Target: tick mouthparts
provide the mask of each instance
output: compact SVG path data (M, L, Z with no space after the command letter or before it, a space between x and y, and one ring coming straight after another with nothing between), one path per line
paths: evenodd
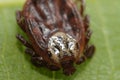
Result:
M76 70L74 66L72 65L74 64L65 64L67 65L63 65L63 73L68 76L73 74ZM67 67L64 66L68 65L67 66Z

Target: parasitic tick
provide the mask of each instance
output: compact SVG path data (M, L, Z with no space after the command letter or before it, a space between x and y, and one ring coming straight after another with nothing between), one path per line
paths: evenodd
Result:
M80 64L86 60L87 59L92 57L95 50L95 49L94 45L89 45L88 43L91 35L91 31L89 27L89 16L84 14L85 5L84 0L77 0L81 2L80 11L77 8L75 4L72 0L27 0L22 11L17 11L16 14L17 23L21 28L27 35L29 39L29 41L25 40L21 35L17 35L18 40L23 43L23 45L27 47L26 52L25 50L26 53L31 55L31 60L33 64L39 67L45 67L53 71L57 71L58 70L63 69L63 73L66 75L72 75L75 71L76 70L74 66L76 64Z

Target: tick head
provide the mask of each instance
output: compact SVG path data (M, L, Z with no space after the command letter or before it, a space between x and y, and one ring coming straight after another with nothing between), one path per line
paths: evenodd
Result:
M72 60L74 59L72 58L76 58L78 53L79 47L78 49L78 44L74 38L73 40L73 37L69 35L62 32L58 32L56 33L49 38L48 45L48 50L51 60L52 58L55 62L60 63L62 59L63 60L64 59L65 61L64 57L65 58L66 57L69 58L65 60Z

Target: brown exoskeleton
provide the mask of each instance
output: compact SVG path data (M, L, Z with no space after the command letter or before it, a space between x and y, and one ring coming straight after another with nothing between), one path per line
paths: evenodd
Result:
M76 6L73 2L72 0L27 0L22 11L17 11L16 17L18 25L19 25L24 32L28 35L29 41L29 42L24 39L21 35L17 35L17 37L27 48L25 52L31 55L32 57L31 59L33 64L34 64L39 67L43 66L48 68L51 70L56 71L62 68L65 75L72 75L75 71L76 70L74 66L74 64L80 64L86 60L87 58L91 58L94 52L95 48L93 45L88 45L89 40L91 35L91 31L89 28L89 19L88 15L84 15L84 11L85 7L84 0L80 0L81 2L81 6L80 11L78 10Z

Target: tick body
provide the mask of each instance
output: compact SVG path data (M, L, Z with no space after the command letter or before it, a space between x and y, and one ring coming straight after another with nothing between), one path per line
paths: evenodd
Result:
M81 4L80 10L78 10L75 4L72 0L27 0L22 11L17 11L16 16L17 22L18 24L21 28L27 35L29 39L29 41L26 41L21 35L17 35L17 37L27 48L25 51L26 53L31 55L31 60L33 64L39 67L45 67L53 71L57 71L58 70L63 69L63 73L66 75L72 75L75 71L76 70L74 66L76 64L80 64L86 60L87 59L92 57L94 52L95 48L93 45L89 45L89 40L91 35L91 31L89 27L89 19L88 15L85 15L84 12L85 7L84 2L84 0L77 0L82 3Z

